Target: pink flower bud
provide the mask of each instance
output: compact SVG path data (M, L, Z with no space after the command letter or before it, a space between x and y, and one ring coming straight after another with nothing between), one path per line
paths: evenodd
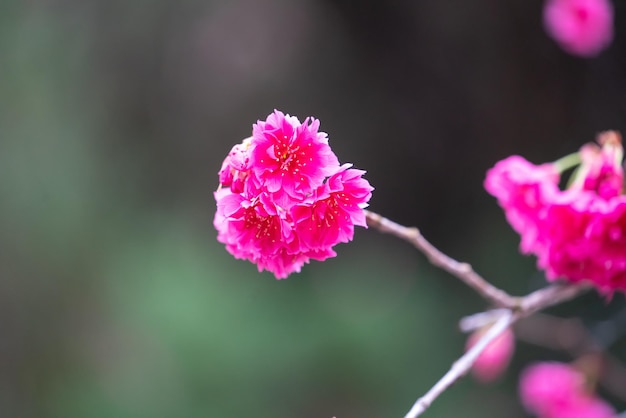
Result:
M491 382L499 378L504 372L508 366L514 350L515 340L513 332L508 329L490 343L477 359L472 368L472 372L475 378L483 383ZM468 351L479 339L484 333L483 329L473 333L469 338L466 345Z

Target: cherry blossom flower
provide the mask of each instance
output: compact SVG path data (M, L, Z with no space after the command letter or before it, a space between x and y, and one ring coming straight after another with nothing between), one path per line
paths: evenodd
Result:
M554 280L564 277L573 282L590 280L602 293L610 295L616 290L626 291L626 196L615 197L608 202L590 193L581 193L561 202L554 203L549 209L546 221L546 233L550 241L550 249L539 256L539 265L546 269L548 279Z
M319 125L319 120L307 118L302 125L296 117L285 115L280 111L276 111L264 122L260 121L253 126L253 134L252 141L254 146L250 154L250 168L264 185L266 192L274 194L274 199L278 200L285 206L307 196L321 184L325 178L334 173L339 167L338 159L329 146L326 134L318 131Z
M546 214L545 224L545 234L550 243L548 250L539 255L539 265L546 270L548 279L553 280L564 277L573 282L589 280L603 293L610 295L616 290L626 290L626 196L622 195L623 186L622 149L620 136L613 132L608 132L598 136L603 148L590 144L581 148L581 164L570 188L562 192L554 200Z
M523 372L520 381L520 396L523 404L529 412L533 413L539 418L614 418L615 412L609 404L597 397L586 388L586 380L584 375L569 365L555 362L537 363L529 367Z
M331 176L318 190L316 199L311 203L294 206L292 212L298 236L304 245L309 249L316 250L327 247L339 242L348 242L352 240L354 233L354 225L366 227L365 216L363 210L371 196L371 187L368 182L361 177L365 171L351 169L349 164L342 166L341 170Z
M581 147L580 153L581 163L580 170L574 183L571 188L595 192L598 197L607 200L622 194L624 177L624 170L621 164L623 157L623 150L621 142L621 137L615 132L610 131L599 135L598 141L602 144L602 148L594 144L587 144Z
M591 57L597 55L609 45L613 37L613 9L609 0L547 0L544 9L544 26L549 35L568 53L584 57Z
M318 131L319 121L307 118L303 124L296 118L275 110L265 121L260 121L253 126L253 136L234 146L224 161L218 174L220 186L214 194L217 204L214 225L218 232L218 239L235 258L248 260L257 265L259 271L269 270L279 279L298 271L312 259L320 261L336 256L334 245L354 239L354 225L366 227L364 210L371 196L372 187L362 177L365 171L352 169L350 163L340 166L337 158L330 148L326 134Z

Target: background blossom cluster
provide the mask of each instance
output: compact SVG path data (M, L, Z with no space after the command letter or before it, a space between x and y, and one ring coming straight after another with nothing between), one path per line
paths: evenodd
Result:
M509 157L497 163L487 174L485 185L486 190L498 199L509 223L521 236L521 252L538 256L538 266L545 270L549 281L561 278L574 282L589 280L602 292L610 295L616 290L626 291L626 197L623 193L623 150L620 136L615 132L606 132L598 136L599 146L592 144L584 145L576 156L580 163L566 189L560 190L561 172L568 168L559 162L540 165L535 165L518 156Z
M302 123L295 117L275 111L264 120L253 125L253 135L234 147L224 161L219 174L220 186L214 194L217 202L214 224L218 232L218 240L226 245L226 249L236 258L245 259L257 264L259 271L266 270L273 272L277 278L284 278L293 272L298 272L310 259L323 260L336 255L332 247L338 243L352 241L355 225L366 227L364 209L371 196L372 187L362 176L364 171L351 168L351 164L341 165L328 143L327 134L318 131L319 121L309 117Z
M533 365L526 369L520 378L520 396L525 407L539 418L611 418L615 416L615 412L610 405L588 390L585 375L568 364L554 362L546 362Z
M610 0L546 0L543 16L545 29L551 37L568 53L584 57L591 57L595 56L608 47L613 38L613 8Z

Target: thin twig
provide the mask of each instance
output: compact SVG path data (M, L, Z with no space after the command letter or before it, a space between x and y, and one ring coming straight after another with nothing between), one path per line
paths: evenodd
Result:
M519 299L519 309L527 316L533 313L551 306L553 306L572 299L577 296L591 289L591 287L585 283L583 284L555 284L531 293L523 298Z
M497 307L512 307L517 306L518 300L505 292L489 283L477 273L473 269L469 264L457 261L443 253L426 240L417 228L411 227L405 227L371 211L364 210L366 217L368 226L375 228L382 232L394 235L410 243L423 253L429 260L434 265L457 277Z
M411 409L405 416L405 418L413 418L417 417L427 410L434 400L462 376L464 376L469 371L476 360L486 347L512 324L518 317L520 313L515 313L510 310L500 310L501 316L490 328L476 343L476 344L454 363L449 371L423 396L417 400Z
M482 335L472 348L454 363L450 369L426 394L417 400L405 418L415 418L422 414L430 406L433 401L455 382L469 371L476 360L490 343L519 319L530 315L538 311L574 298L590 288L587 284L555 284L539 290L522 297L514 297L492 285L472 269L469 264L460 262L444 254L423 237L418 229L406 227L396 223L375 213L365 210L368 226L375 228L382 232L394 235L410 243L425 255L433 265L442 269L455 276L477 292L485 299L501 309L497 309L467 318L460 326L467 329L475 327L491 318L493 324L486 333Z
M475 330L481 328L491 325L496 322L496 320L502 316L503 312L507 310L507 309L498 308L487 311L474 314L465 317L460 320L459 325L459 329L463 332L467 333Z
M500 316L483 336L477 341L475 345L453 364L451 368L424 396L417 400L405 418L415 418L422 414L439 395L470 370L477 358L494 339L521 318L528 316L538 311L574 298L588 289L587 285L562 285L558 284L536 291L524 297L518 298L518 305L510 309L498 309L468 317L469 321L480 319L482 315L495 317Z

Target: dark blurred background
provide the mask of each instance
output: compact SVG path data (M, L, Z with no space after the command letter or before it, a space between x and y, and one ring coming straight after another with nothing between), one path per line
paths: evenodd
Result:
M509 154L521 154L536 163L558 159L608 129L626 130L626 3L616 0L616 36L611 47L594 60L568 56L542 31L542 0L321 1L305 0L28 0L0 1L0 409L0 417L59 417L132 418L203 417L332 418L401 417L463 351L465 336L456 330L458 318L487 308L483 301L456 280L436 270L406 244L372 230L358 230L354 242L337 248L339 257L309 266L283 282L243 261L235 261L215 239L213 192L222 160L233 145L250 135L252 124L276 108L300 117L317 116L340 160L364 169L375 190L370 208L404 224L419 226L430 240L452 256L467 261L497 285L521 295L546 284L533 259L517 253L518 238L507 225L498 205L482 188L485 170ZM426 415L430 417L526 417L516 397L519 371L532 360L572 360L567 354L520 342L508 374L496 384L481 386L468 377L443 395ZM608 320L624 311L624 297L616 296L610 303L591 295L551 311L562 316L581 315L587 324ZM626 361L626 344L617 329L600 335L615 355ZM625 401L602 393L622 411Z

